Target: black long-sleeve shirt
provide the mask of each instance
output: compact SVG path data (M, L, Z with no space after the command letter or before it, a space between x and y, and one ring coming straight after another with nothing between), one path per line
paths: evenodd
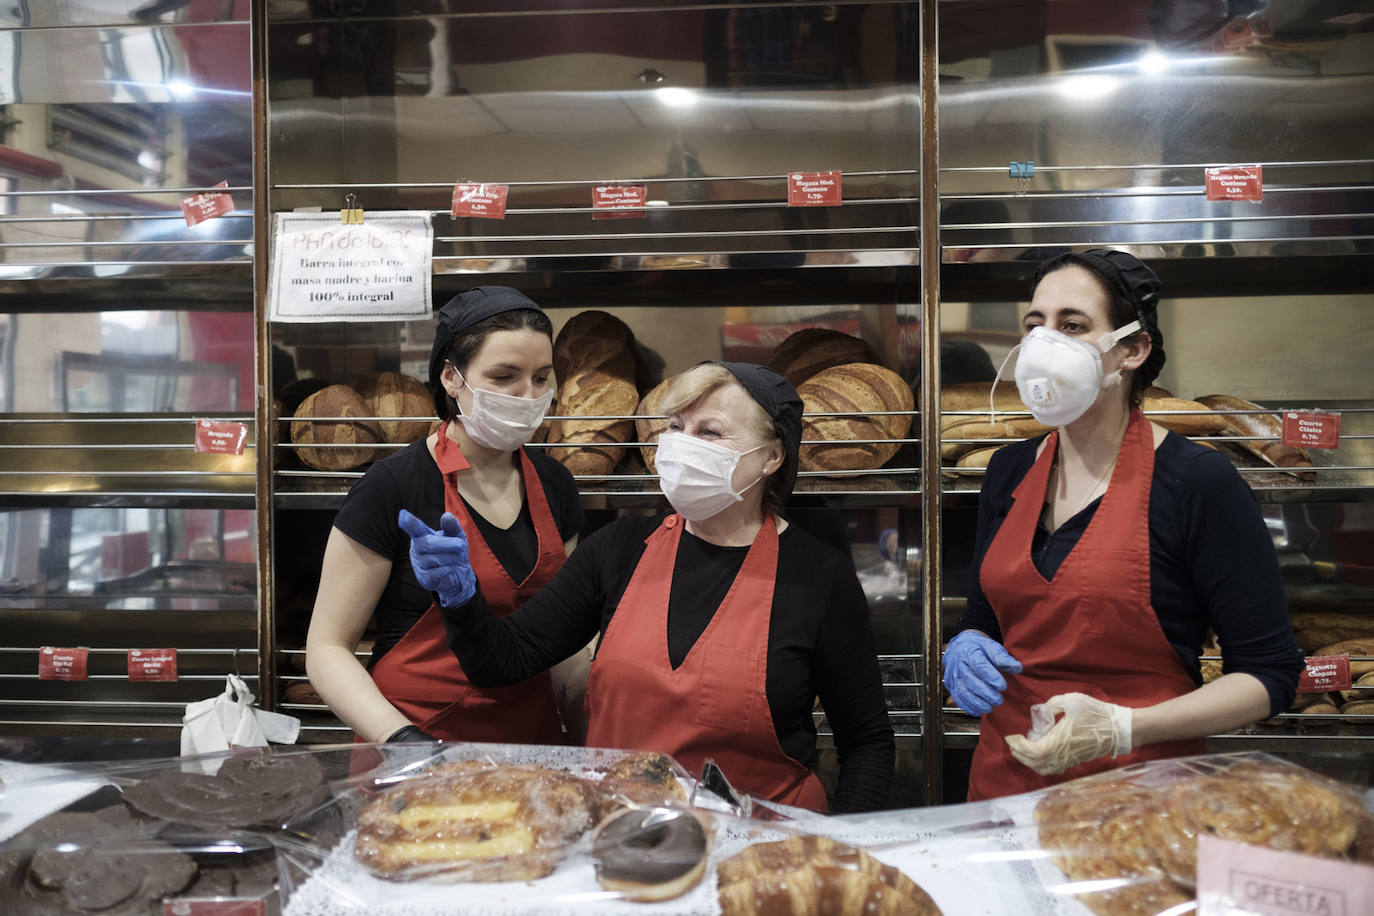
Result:
M1275 549L1253 495L1231 463L1221 454L1170 432L1156 450L1148 513L1151 602L1164 634L1197 684L1202 684L1198 657L1209 627L1217 633L1222 651L1224 673L1244 672L1262 681L1270 697L1271 716L1290 708L1304 660L1294 638ZM1001 631L994 612L982 590L978 574L985 553L1013 504L1012 493L1034 464L1040 437L999 449L988 466L981 491L976 544L967 607L959 622L960 629L977 628L1001 642ZM1101 500L1093 501L1054 532L1039 524L1029 549L1036 569L1049 580L1087 528Z
M779 537L778 573L771 610L765 691L781 749L803 765L814 769L817 753L812 707L819 696L833 731L840 769L837 791L830 808L836 812L876 810L885 804L895 757L892 727L886 713L866 600L848 558L791 525ZM460 609L443 609L450 644L471 681L481 687L517 682L560 661L607 628L645 548L645 540L663 518L622 517L589 537L571 556L554 580L519 610L498 622L479 595ZM668 607L668 645L671 664L678 666L705 629L741 567L749 548L714 546L684 531L679 545Z

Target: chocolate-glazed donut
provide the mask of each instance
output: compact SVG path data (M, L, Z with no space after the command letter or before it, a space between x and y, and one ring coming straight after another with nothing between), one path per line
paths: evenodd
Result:
M218 774L213 776L199 773L171 772L151 777L124 789L124 800L142 813L178 823L209 828L229 828L262 825L277 825L316 806L323 799L325 784L324 773L315 759L307 753L232 757L224 761Z
M628 899L638 901L657 901L671 899L681 895L700 881L704 872L710 839L701 820L692 813L670 808L656 807L644 809L626 809L608 817L597 828L593 836L593 854L598 882L606 889L623 893Z

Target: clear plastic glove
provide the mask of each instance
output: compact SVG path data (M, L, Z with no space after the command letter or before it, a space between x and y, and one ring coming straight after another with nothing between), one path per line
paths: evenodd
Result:
M965 630L955 636L949 643L942 658L944 670L943 681L953 700L965 711L974 716L983 716L1002 703L1002 693L1008 685L1000 672L1016 674L1022 671L1022 664L1010 655L1000 643L975 630Z
M1066 693L1031 707L1032 727L1026 736L1011 735L1006 738L1007 746L1016 759L1040 775L1057 775L1072 767L1109 755L1119 756L1132 751L1132 709L1102 701L1080 693Z
M401 509L398 516L398 525L411 539L410 560L418 582L423 587L437 594L442 607L459 607L472 598L476 591L476 577L469 560L467 539L458 520L453 514L445 512L440 519L440 531L433 530L407 510Z

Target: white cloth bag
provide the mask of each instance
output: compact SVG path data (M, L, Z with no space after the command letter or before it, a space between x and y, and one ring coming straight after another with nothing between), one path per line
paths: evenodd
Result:
M181 754L185 756L214 753L234 747L266 746L269 742L292 744L299 738L300 722L296 717L260 710L253 706L254 696L239 676L231 674L226 676L226 686L223 694L186 705L181 734ZM218 771L219 760L201 762L201 769L210 774Z

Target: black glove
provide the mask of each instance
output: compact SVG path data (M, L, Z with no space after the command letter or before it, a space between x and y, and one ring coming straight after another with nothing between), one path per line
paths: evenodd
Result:
M404 743L437 742L441 740L425 732L415 725L409 724L394 732L386 739L386 743Z

